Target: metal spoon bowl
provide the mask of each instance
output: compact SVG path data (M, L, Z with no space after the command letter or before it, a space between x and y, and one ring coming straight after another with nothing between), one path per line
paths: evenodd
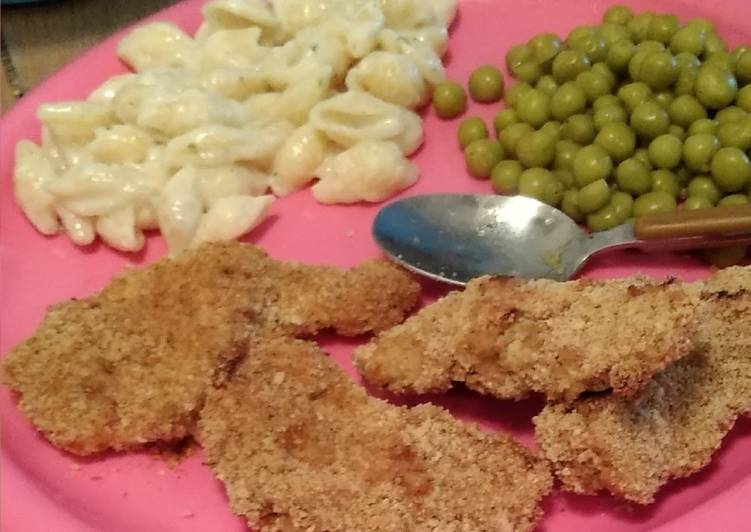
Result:
M751 207L720 209L707 209L640 219L636 226L629 223L599 233L587 233L561 211L536 200L521 196L437 194L412 197L386 205L376 216L373 227L374 238L387 255L408 269L435 279L459 286L480 275L505 275L530 278L570 279L595 255L604 251L622 248L661 249L687 249L751 243ZM716 211L723 211L723 218Z

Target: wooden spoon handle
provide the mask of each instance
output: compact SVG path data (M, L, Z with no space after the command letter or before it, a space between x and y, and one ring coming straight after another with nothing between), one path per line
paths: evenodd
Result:
M652 215L639 218L635 221L634 230L636 238L645 241L666 240L695 237L709 237L721 239L725 237L751 236L751 204L718 207Z

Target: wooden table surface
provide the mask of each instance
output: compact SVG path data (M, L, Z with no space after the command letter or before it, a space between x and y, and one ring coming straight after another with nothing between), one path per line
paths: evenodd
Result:
M24 92L38 84L59 68L119 29L173 3L177 0L48 0L37 4L27 5L3 5L0 19L2 52L2 100L0 109L7 110Z

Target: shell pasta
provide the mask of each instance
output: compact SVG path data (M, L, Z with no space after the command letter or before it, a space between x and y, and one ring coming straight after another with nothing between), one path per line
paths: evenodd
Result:
M419 169L406 158L423 143L422 119L414 112L427 103L433 86L445 79L440 57L446 46L447 30L456 9L456 0L212 0L203 5L203 22L193 37L172 23L158 22L137 27L118 44L118 55L133 72L110 77L85 100L43 104L36 113L43 127L40 145L24 140L17 144L14 175L15 198L32 224L44 235L63 233L82 246L100 238L105 244L123 251L138 251L145 243L144 231L159 229L173 255L204 242L238 238L260 224L275 199L312 185L313 198L322 203L378 202L414 184Z

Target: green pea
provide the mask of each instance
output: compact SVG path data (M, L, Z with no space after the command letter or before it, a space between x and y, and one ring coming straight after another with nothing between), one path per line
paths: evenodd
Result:
M751 50L751 45L740 45L735 48L732 53L735 62L737 63L737 60L746 52Z
M612 94L607 94L597 98L593 104L593 111L597 111L602 108L606 107L617 106L621 106L621 101L616 95Z
M542 168L530 168L522 172L519 178L518 187L518 191L521 195L537 199L550 204L554 203L555 195L559 185L556 185L557 181L549 170ZM560 197L564 191L560 189Z
M737 122L741 121L746 118L747 112L737 106L731 105L718 111L715 115L714 119L721 125L726 122Z
M562 183L565 190L567 190L575 187L575 178L570 170L562 168L556 168L552 170L552 172L555 178Z
M702 175L694 177L688 184L688 198L703 198L711 205L716 205L721 196L720 190L711 178Z
M631 114L630 121L631 125L639 136L648 139L653 139L666 132L670 124L669 113L653 101L648 101L638 105Z
M689 68L679 71L678 77L673 87L673 91L675 95L694 94L698 77L699 68Z
M633 213L636 218L654 214L673 212L677 209L677 204L674 196L667 192L661 191L652 191L639 196L635 201L633 207Z
M653 139L650 143L648 149L648 153L653 166L662 169L672 169L676 167L680 164L682 157L682 142L674 136L669 134L663 134Z
M734 246L732 247L728 247L708 249L702 250L701 254L703 259L710 264L718 268L725 268L742 263L747 253L748 249L746 246Z
M563 46L561 39L557 35L550 33L545 33L534 36L527 44L533 49L535 60L546 69L550 67L553 59L561 50Z
M632 129L627 126L624 122L612 122L604 125L595 138L595 144L607 152L613 161L617 163L624 160L629 157L634 153L636 146L636 136Z
M532 86L536 86L540 79L546 75L546 72L542 65L533 60L528 62L522 63L515 67L512 73L516 78L522 82L530 84Z
M683 205L684 210L695 210L714 207L713 205L707 198L700 196L689 196L685 201Z
M616 169L616 185L623 191L636 195L641 195L651 190L652 184L652 179L649 168L636 158L630 158L621 162Z
M551 171L551 175L553 175L553 179L546 189L545 194L543 201L549 205L556 207L559 206L563 195L566 190L563 183L556 179L554 174Z
M578 39L569 45L572 49L576 50L586 55L593 62L604 61L607 55L607 46L605 40L599 32L595 31Z
M677 138L681 141L684 141L686 138L686 133L684 129L680 126L673 124L671 124L668 129L668 134L673 136Z
M475 101L483 103L490 103L498 101L503 96L504 82L502 73L495 67L491 65L483 65L474 70L471 74L469 80L469 91L471 96Z
M647 11L634 15L627 24L627 27L631 34L634 41L638 43L647 40L652 19L655 15L651 12Z
M466 94L463 87L455 81L446 81L437 85L434 89L432 98L434 107L437 115L441 118L446 119L455 118L464 112L466 108Z
M585 93L578 84L569 81L562 84L555 92L552 96L550 102L550 108L552 116L558 120L565 120L572 115L580 113L586 108L587 100Z
M590 68L591 64L589 57L585 54L576 50L562 50L554 59L552 65L552 75L559 84L569 81L574 80L578 74Z
M636 51L629 62L628 69L628 76L633 80L640 80L640 73L643 62L646 57L660 50L656 50L651 47L641 48L639 47L648 42L637 45Z
M494 117L493 121L494 127L496 134L498 134L512 124L519 122L518 116L516 110L509 108L499 110Z
M716 133L720 144L724 147L735 147L745 151L751 149L751 117L737 122L726 122L718 125Z
M506 157L511 158L516 157L516 148L519 140L525 135L535 130L528 124L523 122L519 122L510 125L503 130L499 136L499 140L503 146Z
M713 64L734 74L736 69L736 59L733 55L726 51L718 51L710 54L705 54L704 64Z
M577 201L580 210L586 214L592 213L598 210L608 203L610 199L611 193L610 187L604 179L600 179L582 187L578 192Z
M613 205L608 204L604 206L596 212L587 215L586 219L587 225L591 231L596 232L603 231L614 228L621 223L618 211L617 211Z
M578 186L583 187L592 182L602 179L607 179L612 171L613 167L612 161L608 153L601 147L595 144L584 147L578 151L574 158L573 165L573 172Z
M711 173L719 189L726 193L732 193L737 192L745 188L751 179L751 164L747 155L740 149L733 147L723 147L718 150L713 157L711 163Z
M556 142L560 139L560 135L561 123L557 121L548 121L538 130L549 135Z
M642 147L635 150L633 158L639 160L646 167L651 170L652 166L648 153L648 149Z
M702 54L706 37L706 33L695 28L686 26L677 30L671 39L670 44L670 49L672 53L677 54L684 52L688 52L697 56Z
M751 51L745 51L738 56L736 60L736 74L738 82L745 85L751 83Z
M675 15L667 14L660 14L652 18L649 25L648 34L649 38L665 44L670 43L673 37L680 27L679 19Z
M470 117L463 120L460 125L457 132L458 140L462 148L464 148L474 141L480 139L488 138L488 130L483 120L478 117Z
M519 118L536 129L549 120L550 116L550 97L536 89L531 89L522 96L517 105L517 113Z
M493 189L497 194L515 195L518 191L519 178L523 171L522 164L515 160L504 160L499 162L494 166L490 176Z
M641 42L637 44L637 51L651 52L662 51L667 50L664 44L658 41L652 39L648 39Z
M675 97L673 93L668 91L663 91L654 95L654 101L660 105L664 109L668 110L669 106L673 102Z
M690 135L686 140L683 146L682 153L682 157L684 162L689 169L695 172L708 172L710 169L710 164L715 154L720 148L720 143L717 137L709 133L699 133L701 134Z
M694 94L696 81L701 63L697 57L687 52L683 52L675 56L676 62L678 66L679 74L672 91L677 95L686 94Z
M610 205L612 205L618 215L619 223L623 223L632 216L634 199L630 194L622 191L617 191L611 194Z
M553 167L557 169L562 169L573 170L573 161L576 155L582 146L570 140L564 140L566 139L556 142L555 149L555 153Z
M685 26L708 34L715 33L716 30L714 24L710 20L700 17L690 19L686 22Z
M699 70L695 89L698 100L706 107L713 109L720 109L730 104L736 97L738 90L736 79L730 72L714 65L709 64L705 64Z
M676 63L678 67L680 72L683 72L691 70L697 70L701 66L701 62L697 56L697 55L687 52L680 52L675 57Z
M680 185L675 174L669 170L665 169L658 169L651 172L652 182L652 191L660 191L669 193L674 197L678 196L680 189Z
M537 81L535 88L540 91L549 96L553 96L553 95L559 87L558 83L555 80L550 73L541 77Z
M582 145L590 144L594 140L596 132L592 116L585 114L575 114L566 119L561 128L561 138L571 140Z
M480 139L474 141L464 149L465 162L470 174L476 178L485 179L489 177L496 164L504 158L504 150L502 145L498 141L489 139Z
M586 96L586 100L590 103L594 102L599 97L611 93L613 89L613 84L610 79L606 76L593 70L589 70L580 73L576 78L576 83Z
M689 136L697 134L704 133L714 134L717 128L717 124L714 120L706 118L702 118L692 122L688 129L688 134Z
M715 134L720 145L726 147L741 147L736 145L737 143L739 132L743 129L742 125L736 122L726 122L723 124L718 124Z
M633 14L630 8L624 5L616 4L609 7L605 12L603 16L603 22L622 25L626 24L633 18Z
M532 84L539 80L545 73L543 67L535 61L531 61L520 64L513 71L514 76L521 81Z
M690 126L693 122L707 117L707 113L705 109L697 99L692 95L685 94L676 97L671 103L668 108L668 112L670 119L673 123L685 128Z
M646 83L653 91L663 91L674 84L678 77L678 67L675 58L668 51L652 52L645 56L641 63L638 74L638 79Z
M619 105L614 105L614 106L599 108L601 109L595 111L593 118L596 129L601 130L606 124L615 123L626 123L628 120L628 115L625 109Z
M635 108L641 104L650 100L652 96L652 90L645 84L641 82L636 82L624 85L618 90L618 96L623 103L629 113L633 112Z
M704 53L705 57L709 56L714 53L723 51L727 51L727 44L715 33L708 33L705 40L705 48Z
M567 46L572 47L577 42L594 34L599 30L594 26L577 26L572 29L569 33L567 37L565 42Z
M578 191L574 189L569 189L564 192L561 203L561 210L568 216L577 223L581 222L585 219L585 215L580 211L578 204Z
M748 113L751 113L751 85L747 85L740 89L736 97L736 105Z
M532 61L534 60L534 51L531 46L524 44L518 44L520 45L515 45L508 49L505 58L507 69L513 73L514 67L522 63Z
M631 40L623 39L612 44L609 49L606 59L608 66L615 72L622 74L626 72L629 64L636 51L636 46Z
M555 155L555 139L546 133L541 131L536 131L527 134L520 138L516 147L516 154L518 159L521 164L528 168L539 167L546 167L552 162Z
M586 94L593 93L589 103L593 105L596 100L601 96L605 96L609 95L612 96L615 88L619 83L619 79L616 75L605 62L599 62L592 65L590 72L600 79L602 84L607 84L610 90L606 93L599 92L594 88L584 89Z
M689 198L694 197L699 197L703 198L712 205L714 205L719 201L721 194L714 181L708 176L701 175L693 178L688 184L687 190Z
M720 199L717 204L718 207L725 207L739 205L745 205L750 203L749 198L746 194L739 193L728 195Z
M514 85L509 88L506 92L505 101L507 105L512 108L516 108L519 101L526 92L532 89L531 85L525 82L521 82Z
M599 28L599 32L605 42L608 49L617 42L625 39L630 41L631 37L630 32L622 25L610 23L604 23Z

